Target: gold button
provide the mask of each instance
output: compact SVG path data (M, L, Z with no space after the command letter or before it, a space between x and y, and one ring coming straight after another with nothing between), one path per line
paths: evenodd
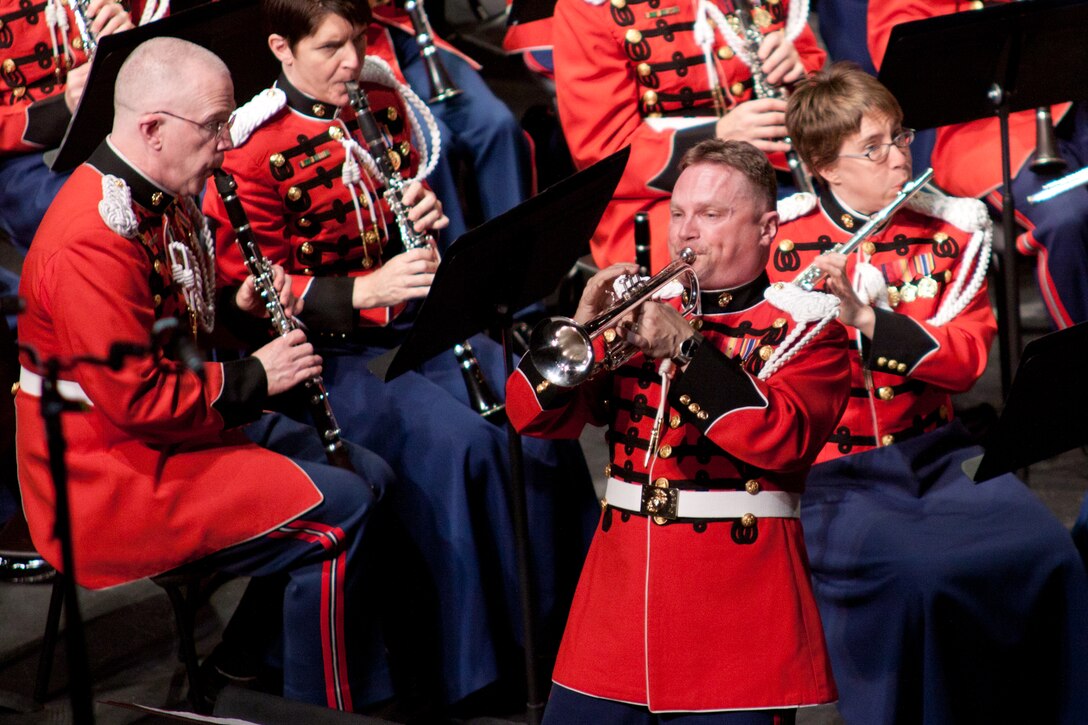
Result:
M402 156L408 156L412 149L411 144L407 141L402 141L398 147L400 152Z
M4 26L5 25L3 20L0 20L0 30L2 30Z
M887 363L887 358L883 357L878 357L876 361L877 366L880 367L885 367Z
M679 402L684 405L690 404L691 400L690 396L686 394L682 394L679 398Z
M13 96L17 99L21 98L25 95L26 91L26 86L16 86L12 92Z
M887 362L887 366L888 368L893 370L896 368L898 364L896 360L892 359L888 359Z
M894 308L899 304L901 300L901 296L898 288L889 285L888 290L888 299L890 306Z
M313 244L309 242L305 242L301 245L300 250L303 255L309 255L313 254L314 250Z
M606 478L610 478L611 476L612 471L612 467L611 463L605 465L604 470L604 475Z
M298 201L301 197L302 193L300 189L296 186L291 186L287 192L287 198L291 201Z
M899 363L896 367L897 372L901 373L905 373L907 370L907 365L904 363Z
M779 329L783 328L787 323L787 319L779 317L774 320L772 324L774 328Z
M942 405L939 409L939 415L942 420L947 420L949 416L949 412L946 405Z
M690 325L694 330L699 331L703 328L703 321L701 318L697 318L690 321Z
M344 133L342 129L338 126L333 126L328 129L328 134L331 139L339 141L344 137Z
M944 275L944 279L945 283L947 283L951 281L953 275L952 274L951 270L945 270Z
M699 411L697 414L697 418L704 421L708 419L709 415L706 411Z
M888 401L892 400L895 396L894 390L888 386L883 386L878 389L877 393L879 398L884 401Z
M537 393L542 393L547 390L550 385L548 380L544 380L538 383L535 389Z
M303 228L307 228L311 226L311 221L305 217L301 217L297 222L299 227Z
M688 410L692 413L696 413L700 412L701 408L698 403L692 403L688 406Z
M779 241L778 247L780 251L785 252L790 252L794 250L795 246L793 241L788 239L784 239Z
M277 168L281 167L285 164L286 160L284 156L280 153L276 153L271 155L269 160L271 165Z
M659 477L654 481L653 485L658 488L668 488L670 481L665 477Z
M2 68L5 73L12 73L16 68L16 64L14 60L10 58L4 60L2 64Z
M74 49L78 50L82 50L84 46L83 42L81 37L77 36L72 39L71 44Z
M611 5L618 9L622 9L627 6L626 0L611 0Z
M654 516L652 520L657 525L663 526L668 524L670 520L665 517L659 516Z
M163 198L163 194L159 191L154 191L151 196L151 202L153 206L159 206L162 202Z
M876 250L875 243L868 241L862 244L861 247L863 253L870 256L874 254Z
M949 235L943 232L939 232L933 235L933 240L938 243L943 243L949 239Z
M662 458L669 458L672 454L672 449L671 445L667 444L663 444L659 447L658 454Z
M725 307L729 305L733 298L732 294L727 292L722 292L719 296L717 300L718 307Z
M846 228L851 230L854 226L854 221L852 217L848 214L842 214L840 218L842 225Z
M153 268L155 272L161 274L163 267L161 260L155 259L153 263Z
M681 419L679 414L673 413L670 417L669 424L670 428L674 429L678 428L681 424Z
M756 516L750 513L746 513L741 517L740 522L743 527L748 528L753 527L756 523Z
M402 165L402 157L398 152L392 149L388 149L387 155L394 171L399 171Z
M625 36L625 41L631 44L636 44L642 42L642 35L640 31L633 28L626 31Z
M731 93L735 96L739 96L744 92L745 88L743 83L739 82L736 82L731 85L730 89Z
M363 236L364 244L367 245L373 245L377 244L380 240L380 235L378 231L373 229L369 229L371 230L367 230Z
M323 104L316 103L312 105L312 111L315 116L322 118L326 116L326 110Z
M647 63L644 62L637 65L637 72L639 76L644 77L651 75L652 71L651 66Z
M758 481L754 479L746 482L745 487L746 492L752 495L759 493L761 487Z
M762 360L766 361L770 359L774 352L774 347L770 345L763 345L759 350L759 355Z
M157 294L155 294L153 298L153 303L155 307L159 307L162 303L162 299L161 295Z
M717 53L718 58L726 61L734 57L734 51L728 46L723 46L718 48Z
M388 107L385 112L386 117L388 121L392 122L397 120L399 116L397 110L393 107Z
M11 385L11 394L14 396L19 392L20 388L20 383L17 381Z
M658 95L655 91L651 90L647 90L643 95L643 100L644 104L649 106L656 105L658 101Z
M969 9L974 10L979 10L984 7L984 3L980 0L972 0L969 4Z
M894 444L894 436L890 434L882 436L881 441L881 446L888 446Z
M603 336L606 343L610 343L614 342L617 336L617 331L613 328L609 328L604 331Z

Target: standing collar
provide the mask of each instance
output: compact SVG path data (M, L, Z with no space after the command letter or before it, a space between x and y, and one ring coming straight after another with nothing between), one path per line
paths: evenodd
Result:
M292 85L287 78L282 71L275 85L285 93L288 107L305 116L321 120L332 120L336 118L340 110L339 106L322 102L307 95Z
M868 221L869 217L858 212L844 203L826 186L821 186L819 193L820 204L822 208L835 225L846 232L853 233Z
M723 290L701 290L701 309L703 315L723 314L735 312L749 308L763 300L763 293L769 285L769 279L767 274L764 270L759 276L747 283L734 288Z
M113 175L123 180L129 187L132 200L149 211L160 214L167 209L175 199L174 195L163 189L138 169L115 148L107 137L94 151L87 162L104 175Z

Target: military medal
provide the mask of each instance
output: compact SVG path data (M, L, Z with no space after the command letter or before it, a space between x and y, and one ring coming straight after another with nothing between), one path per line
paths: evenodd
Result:
M889 305L893 308L897 307L900 303L900 291L894 286L888 286L888 299Z
M751 14L753 22L759 27L764 29L768 27L772 24L772 17L768 11L761 6L760 6L753 9Z
M931 277L926 276L920 279L917 285L917 294L923 298L933 298L936 296L938 289L938 283Z
M909 282L904 282L900 289L900 297L903 302L908 303L915 301L917 297L918 291L917 287Z

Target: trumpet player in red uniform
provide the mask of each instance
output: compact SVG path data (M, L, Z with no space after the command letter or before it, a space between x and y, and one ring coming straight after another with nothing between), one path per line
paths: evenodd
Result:
M628 362L572 389L548 381L527 355L508 382L508 410L515 427L531 436L578 437L585 425L608 425L609 475L600 523L580 580L555 669L545 723L656 723L659 712L675 723L792 723L796 707L832 701L835 693L809 578L797 513L805 475L846 404L847 376L844 329L833 321L835 298L790 287L771 288L764 268L777 227L774 171L763 153L747 143L714 139L699 144L686 153L670 204L669 248L676 255L690 247L702 292L686 316L674 308L675 299L644 302L614 330L637 349ZM616 264L598 273L588 283L573 320L584 325L609 307L608 290L619 276L638 270L634 264Z
M226 153L223 168L234 176L257 243L270 260L287 268L304 303L301 317L324 360L324 380L345 439L361 442L387 460L404 483L387 501L425 559L425 571L404 572L424 579L437 596L437 610L411 625L414 631L435 634L411 656L417 664L434 660L435 677L426 694L440 705L455 703L501 678L507 653L517 649L517 635L509 623L519 621L512 525L504 498L508 475L506 433L470 407L461 368L452 352L443 353L419 368L385 384L371 373L366 363L398 344L411 320L409 304L427 295L438 261L431 245L409 250L384 195L386 183L368 162L368 141L362 136L344 84L361 78L373 115L403 179L404 223L416 237L440 233L447 223L435 195L421 179L426 158L415 134L431 130L418 98L392 76L387 65L365 54L370 10L366 0L264 0L262 7L271 49L283 68L275 84L238 110L232 129L235 147ZM579 564L592 513L592 490L580 451L575 445L534 442L526 447L525 465L540 613L554 630L563 613L565 571ZM236 284L246 275L221 198L211 186L204 202L208 215L221 223L216 234L221 284ZM501 381L504 367L498 344L478 335L472 341L486 376ZM558 548L573 552L569 562L553 554Z
M825 57L807 24L808 3L803 0L752 2L750 16L763 40L755 54L736 29L736 3L723 0L680 0L662 5L644 0L557 0L553 25L556 94L560 121L576 165L581 169L630 144L632 153L624 175L590 244L593 257L598 266L634 259L633 222L636 212L647 212L650 218L652 267L657 270L669 261L665 243L670 191L676 177L676 163L696 142L713 137L748 141L780 162L785 151L784 101L754 95L752 65L759 65L771 86L789 86L822 67Z
M1066 530L1012 474L976 485L961 470L961 462L980 452L954 414L951 395L968 390L983 372L996 327L985 288L992 226L981 201L918 193L851 254L820 254L851 237L871 216L889 205L911 177L910 131L902 126L902 111L889 90L853 64L839 63L816 75L789 99L786 122L797 150L820 180L819 196L799 194L778 203L783 224L768 269L771 279L786 282L813 263L826 275L825 289L840 298L840 320L850 333L851 401L809 475L800 513L844 718L858 723L1078 722L1088 710L1083 682L1088 673L1088 581Z

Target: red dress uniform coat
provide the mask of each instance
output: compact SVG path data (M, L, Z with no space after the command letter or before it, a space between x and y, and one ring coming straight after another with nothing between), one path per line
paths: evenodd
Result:
M581 169L630 144L631 158L590 245L597 265L634 261L633 222L635 212L649 211L652 239L652 266L657 270L669 261L663 241L667 228L668 202L679 159L688 148L713 135L717 118L701 47L695 41L693 29L697 3L692 0L678 0L660 4L639 0L614 0L597 4L584 0L558 0L555 10L554 54L558 108L563 130L576 165ZM718 35L714 44L716 69L729 107L753 98L750 69ZM806 26L794 43L809 73L821 68L826 56ZM782 29L790 5L785 1L765 4L766 33ZM725 14L733 10L729 0L716 3Z
M956 196L982 198L1001 184L1001 147L999 121L996 116L939 128L932 156L935 180L945 191ZM903 23L957 12L980 9L985 5L977 0L882 0L868 3L869 48L876 68L880 68L894 26ZM1031 110L1009 114L1011 175L1015 177L1034 152L1036 141L1035 113ZM1056 124L1069 109L1070 103L1053 106L1052 113Z
M24 1L5 0L0 6L0 154L24 153L59 143L71 117L63 96L68 69L86 62L81 38L67 2L60 0Z
M655 712L777 708L832 701L836 696L813 592L798 518L718 519L681 519L660 526L647 517L602 504L604 511L580 579L554 672L555 683L592 696L643 705ZM766 492L802 492L806 472L844 407L847 385L844 330L836 323L830 324L765 381L756 378L765 361L796 325L791 316L762 299L768 280L762 277L732 292L731 300L704 292L702 316L692 321L705 339L687 369L672 381L660 445L648 468L644 463L650 431L661 393L656 366L638 355L620 369L571 391L546 384L526 359L508 382L507 410L513 424L523 433L547 437L577 437L585 424L609 425L610 476L629 483L695 490L738 491L756 501Z
M291 272L295 294L310 301L301 317L317 332L346 335L359 326L387 325L403 307L351 311L352 277L368 273L401 249L394 219L380 195L374 199L376 217L372 216L364 199L359 199L364 231L360 236L351 194L340 178L346 152L341 142L348 133L359 139L357 120L351 107L340 108L308 98L281 77L275 87L285 92L287 102L226 153L223 169L234 176L254 233L266 258ZM409 144L410 132L401 100L390 88L362 83L378 123L384 127L386 138L406 176L414 171L419 157ZM216 234L220 284L238 284L247 276L223 203L211 182L204 203L205 213L218 223ZM248 125L253 107L267 97L267 91L239 111L242 125ZM399 243L387 250L391 232Z
M974 295L954 318L939 326L931 323L965 266L964 279L970 278L981 255L983 269L989 262L989 249L974 257L967 251L974 233L906 206L895 214L890 224L860 247L872 265L883 274L892 310L876 308L877 320L873 340L864 339L863 353L858 352L855 328L851 328L851 394L849 406L816 462L820 462L906 440L942 426L953 417L951 394L968 390L983 372L996 327L982 274ZM824 192L817 206L780 226L768 271L772 280L791 281L820 253L849 238L866 220L843 208L831 193ZM984 215L980 202L962 199L954 202L973 205ZM858 258L854 253L847 265L849 279ZM871 378L871 395L866 379Z
M321 502L321 494L293 461L252 444L235 426L260 415L266 384L261 364L253 358L228 364L206 363L203 380L174 361L145 355L127 359L120 371L84 364L62 374L63 379L80 385L91 406L63 416L77 582L90 588L105 587L156 574L271 531ZM153 322L185 309L172 282L163 241L166 223L178 239L190 225L177 200L153 186L104 145L68 180L44 219L23 267L20 293L28 305L20 321L20 341L33 347L42 359L83 355L106 358L113 342L147 343ZM54 491L38 397L23 389L16 395L19 476L24 508L36 547L51 564L60 564L60 546L53 533ZM132 193L132 212L140 225L134 238L127 238L107 226L99 209L105 173L127 181ZM32 360L23 352L21 365L33 370Z

